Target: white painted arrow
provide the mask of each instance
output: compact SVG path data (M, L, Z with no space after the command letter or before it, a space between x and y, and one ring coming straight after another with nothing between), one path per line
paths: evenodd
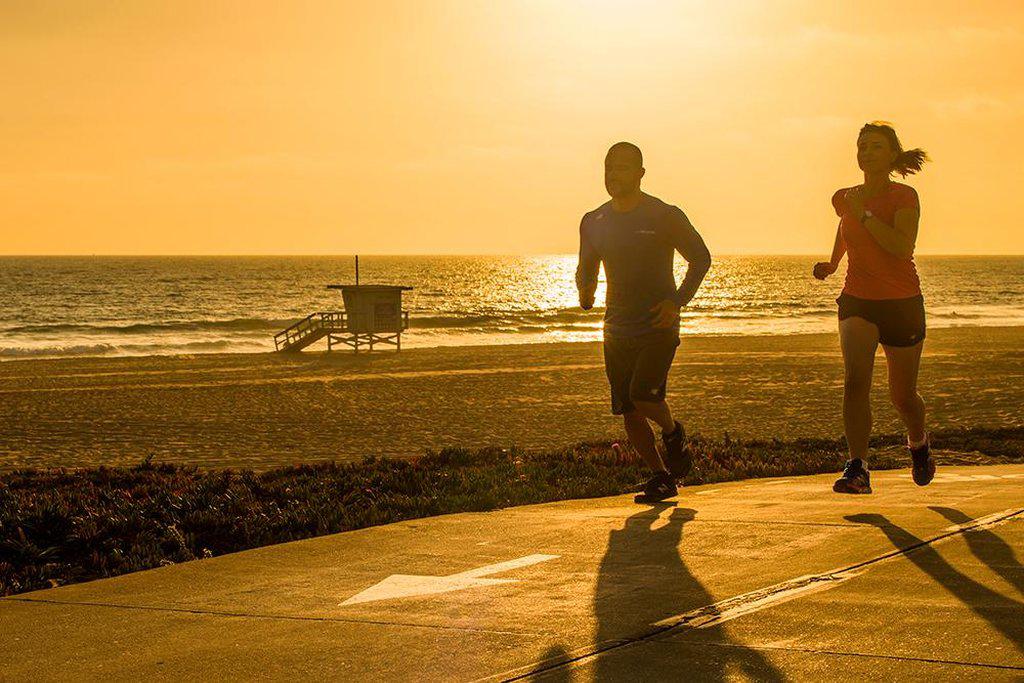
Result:
M340 607L367 602L450 592L464 589L517 582L515 579L498 579L480 578L488 575L507 571L555 559L561 556L554 555L534 554L505 562L489 565L444 577L408 575L399 574L390 576L377 584L340 603Z

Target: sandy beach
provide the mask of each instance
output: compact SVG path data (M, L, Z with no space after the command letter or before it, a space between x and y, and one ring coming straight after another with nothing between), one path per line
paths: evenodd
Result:
M0 363L0 468L134 464L151 454L156 460L212 467L267 467L322 460L351 460L370 455L403 456L447 446L518 446L531 449L553 448L585 440L620 436L621 420L609 414L600 343L568 343L403 350L356 356L349 353L251 354L33 360ZM841 435L842 364L835 334L786 336L684 337L670 376L668 399L692 433L762 438ZM932 428L960 426L1018 426L1024 423L1020 408L1024 394L1024 328L963 328L930 330L920 381ZM876 433L900 431L899 421L886 396L884 359L879 355L874 381Z

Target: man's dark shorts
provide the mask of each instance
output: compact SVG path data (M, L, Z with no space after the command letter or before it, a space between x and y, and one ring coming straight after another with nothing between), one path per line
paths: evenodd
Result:
M620 416L635 409L635 401L659 402L665 398L667 378L679 341L678 330L674 328L634 337L605 337L603 345L606 371L611 391L611 413Z
M926 337L926 320L923 295L903 299L881 300L866 300L843 293L836 300L839 306L838 315L840 321L853 317L859 317L876 325L879 330L879 340L882 345L897 347L911 347L921 342Z

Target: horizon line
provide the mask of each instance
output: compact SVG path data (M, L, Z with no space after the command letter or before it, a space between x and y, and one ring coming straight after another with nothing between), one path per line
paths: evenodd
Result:
M388 253L199 253L99 253L23 254L0 254L0 258L239 258L243 257L256 258L304 258L317 257L324 258L339 257L352 258L356 256L365 257L521 257L544 256L576 256L575 250L568 252L524 252L520 253L494 252L463 253L453 252L428 253L424 252ZM922 252L913 256L944 257L1024 257L1024 253L966 252L961 253L941 252ZM822 253L783 252L779 253L733 252L720 252L712 256L741 257L782 257L786 256L815 258L822 257Z

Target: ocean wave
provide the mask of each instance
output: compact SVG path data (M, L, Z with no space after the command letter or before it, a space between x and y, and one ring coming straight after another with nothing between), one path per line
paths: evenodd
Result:
M12 359L23 358L51 358L60 357L144 355L168 355L200 353L253 352L272 350L270 345L226 339L197 341L173 343L131 344L115 344L107 343L60 345L32 347L0 347L0 358Z
M300 319L275 317L203 319L156 322L25 324L0 330L0 360L53 357L168 355L183 354L260 352L273 350L273 334ZM588 339L600 335L604 308L598 307L586 312L576 308L558 308L534 310L434 311L410 312L410 339L403 346L446 344L457 339L469 344L493 338L509 344L536 338L563 339ZM682 309L682 326L690 333L723 333L746 334L832 331L835 307L813 304L796 307L702 306ZM936 327L978 324L1024 324L1021 308L1002 306L954 306L946 305L929 308L929 319Z
M122 336L164 335L184 332L263 333L270 335L300 321L300 317L288 318L241 318L205 319L159 322L135 322L123 324L97 323L62 323L17 325L0 329L0 335L61 335L118 337ZM466 312L410 312L410 328L417 330L473 330L488 331L522 329L532 331L538 328L567 329L591 327L602 322L604 310L601 306L588 311L562 308L536 311ZM687 306L681 311L683 319L756 319L811 318L835 315L835 306L764 306L732 305L715 307L705 306ZM929 314L935 317L963 318L1021 317L1021 310L1001 308L963 310L951 310L947 307L929 309Z
M99 344L86 344L65 346L43 347L0 347L0 357L15 358L24 358L58 356L99 356L108 355L116 348L110 344L101 343Z
M411 328L433 329L478 327L482 328L527 325L593 322L600 319L597 313L602 313L603 309L596 308L589 312L556 309L532 312L528 311L514 312L461 314L456 312L437 315L410 313L409 323Z
M934 311L928 311L929 318L938 319L965 320L1005 320L1007 321L1020 320L1024 317L1019 313L986 312L968 313L960 313L956 311L948 312Z
M63 323L21 325L0 330L9 334L27 333L34 334L57 333L116 334L133 335L188 331L192 332L213 331L263 331L284 329L302 318L276 319L252 318L234 318L228 319L173 321L160 323L156 322L139 322L120 325L113 324Z
M0 328L0 335L15 337L19 335L65 335L107 337L125 337L164 336L169 334L218 332L255 335L264 334L271 335L299 321L300 317L290 318L243 318L205 319L159 322L133 322L122 324L100 323L70 323L26 324ZM410 312L410 329L427 331L440 330L463 331L478 330L483 332L516 329L531 331L542 329L560 330L586 328L599 324L603 317L604 307L596 307L590 311L563 308L533 311L469 312ZM688 307L683 310L683 318L741 318L819 316L833 313L833 309L809 308L800 311L764 309L755 311L744 306L715 308L709 307Z

